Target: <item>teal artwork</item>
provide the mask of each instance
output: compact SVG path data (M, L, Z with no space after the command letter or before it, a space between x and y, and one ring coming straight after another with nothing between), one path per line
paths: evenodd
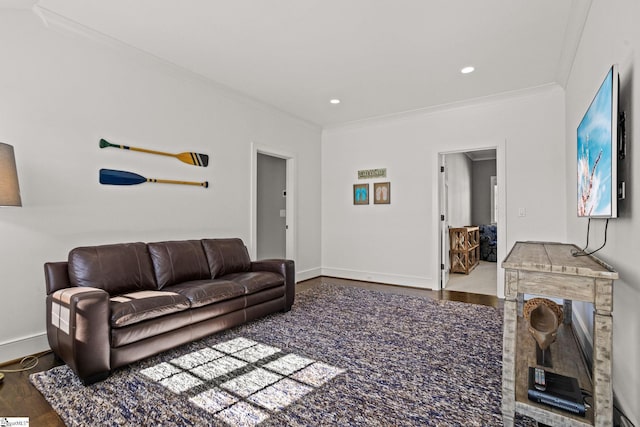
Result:
M369 184L354 184L353 189L354 192L353 197L353 201L354 205L369 205Z

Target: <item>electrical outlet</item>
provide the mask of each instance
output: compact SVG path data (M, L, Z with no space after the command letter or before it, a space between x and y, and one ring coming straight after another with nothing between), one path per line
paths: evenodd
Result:
M526 208L522 207L518 209L518 216L521 217L526 217Z

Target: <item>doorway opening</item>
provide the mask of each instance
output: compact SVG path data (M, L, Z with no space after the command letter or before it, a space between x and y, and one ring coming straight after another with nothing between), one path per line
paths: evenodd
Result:
M257 259L286 258L286 160L281 158L268 155L261 153L257 153L257 192L256 255Z
M295 260L295 190L294 183L295 159L292 154L252 144L251 214L251 238L248 247L252 259L283 258Z
M503 252L504 228L504 144L494 147L439 153L440 174L439 179L439 204L440 222L439 226L440 260L440 289L483 294L504 297L503 280L503 272L498 262Z

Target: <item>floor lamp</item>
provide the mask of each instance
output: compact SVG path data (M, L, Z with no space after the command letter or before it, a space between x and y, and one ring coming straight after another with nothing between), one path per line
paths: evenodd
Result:
M14 151L12 146L4 143L0 143L0 206L21 206L21 202ZM4 381L4 374L0 371L0 382Z
M18 179L13 146L4 143L0 143L0 206L22 206L21 201Z

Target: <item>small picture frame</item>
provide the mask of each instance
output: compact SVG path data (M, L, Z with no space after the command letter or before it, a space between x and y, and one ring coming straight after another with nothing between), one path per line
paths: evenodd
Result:
M369 183L365 184L353 184L353 205L369 205Z
M390 182L383 182L381 183L374 183L374 204L390 204Z

